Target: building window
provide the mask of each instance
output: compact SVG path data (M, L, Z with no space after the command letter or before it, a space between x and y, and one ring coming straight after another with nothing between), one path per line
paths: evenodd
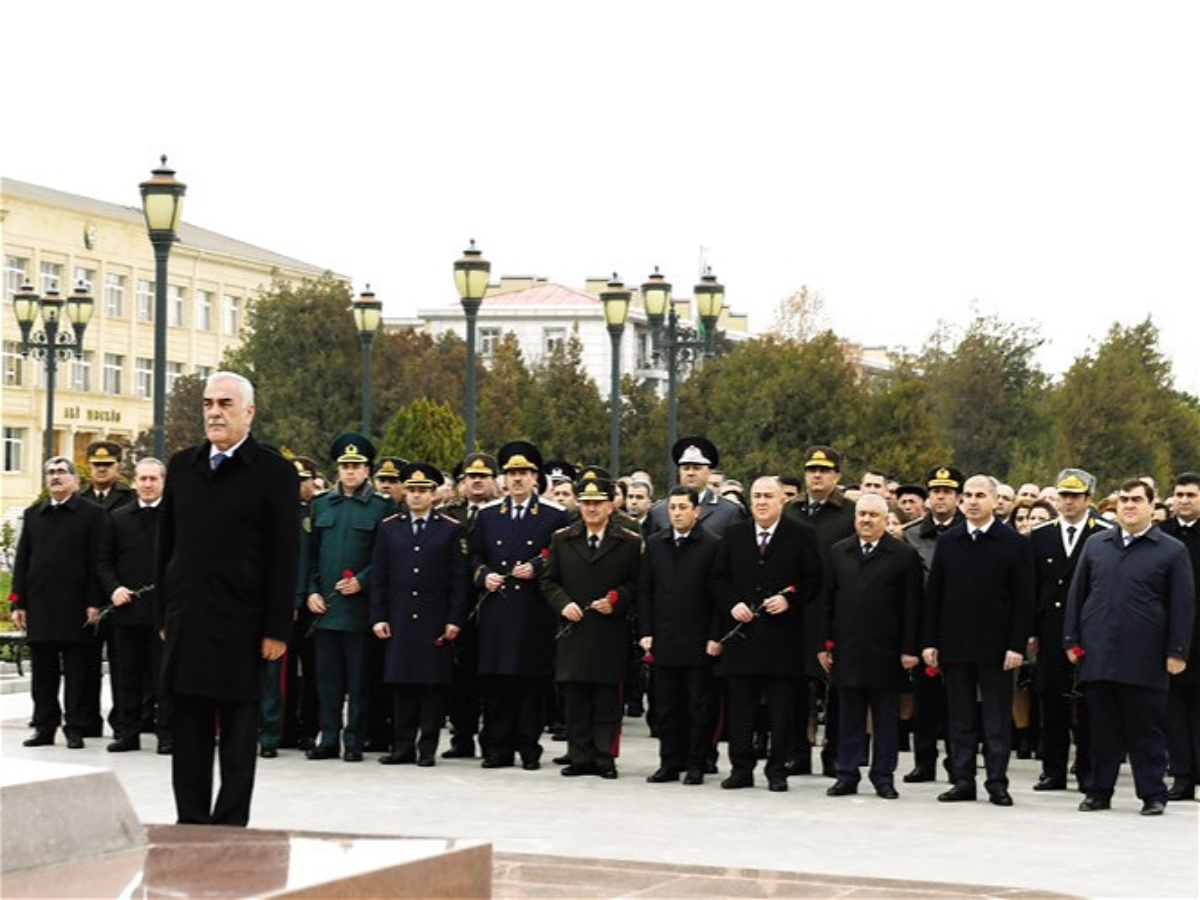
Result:
M136 301L136 317L138 322L152 322L154 306L154 282L140 278L137 282Z
M167 321L170 326L182 327L184 323L184 313L185 291L182 287L175 285L169 285L167 300Z
M3 472L13 473L22 471L24 444L26 440L26 429L5 426L3 430Z
M168 397L174 390L176 383L184 374L184 368L183 363L177 362L168 362L166 368L166 393Z
M21 289L28 277L29 259L6 255L5 260L5 285L6 299L10 302L15 294Z
M57 263L43 262L40 265L40 289L43 296L52 291L60 291L61 278L62 274L62 265Z
M501 328L496 326L480 327L478 334L479 340L479 355L486 360L491 359L500 343L502 336Z
M653 336L651 331L644 329L637 329L636 336L637 369L650 369L654 367L654 359Z
M70 286L70 291L63 293L72 293L77 287L81 286L91 295L95 284L96 272L94 269L90 269L79 266L74 267L73 283Z
M547 327L543 329L543 339L542 352L545 357L550 357L558 348L565 347L567 334L565 327Z
M135 381L134 390L135 396L141 399L148 399L152 396L153 374L153 361L147 358L137 357L135 361Z
M94 359L94 352L85 350L81 359L78 355L73 359L71 366L71 390L82 392L88 392L92 391L91 382L91 376Z
M18 342L7 341L3 343L3 386L8 387L19 387L23 385L25 380L25 357L20 353L21 346Z
M210 331L213 326L213 296L211 292L198 289L195 293L195 320L194 327L198 330Z
M214 370L212 366L198 365L195 368L195 375L202 379L206 379L213 374Z
M105 315L110 318L120 318L124 316L124 307L126 284L126 276L111 273L106 275L105 296Z
M106 353L104 357L104 393L112 395L118 395L122 393L122 378L124 363L124 356L116 354Z
M223 296L223 330L225 334L235 335L239 333L241 321L240 310L240 303L237 297L230 295Z

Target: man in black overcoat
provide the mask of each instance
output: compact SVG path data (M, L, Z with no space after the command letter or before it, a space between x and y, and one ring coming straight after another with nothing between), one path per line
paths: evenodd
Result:
M783 517L783 488L775 476L757 478L751 489L751 520L736 523L727 530L715 564L714 577L719 626L727 638L713 650L720 655L719 674L726 680L727 724L731 773L722 783L723 789L751 788L756 760L753 738L760 698L765 702L768 717L769 747L765 769L770 791L787 791L787 759L795 728L804 724L796 721L797 699L804 675L804 623L801 607L814 601L820 589L822 573L821 553L814 530L804 523Z
M170 744L170 700L160 696L159 677L162 666L162 642L155 631L151 595L153 588L156 540L159 521L159 508L165 483L165 465L157 459L143 458L135 468L137 501L112 511L99 563L99 578L103 596L114 606L110 616L115 653L114 702L115 739L107 748L110 753L139 750L141 724L146 718L153 722L160 750L166 752ZM142 709L148 701L149 710Z
M1168 695L1167 738L1169 761L1168 771L1173 780L1167 796L1171 801L1194 800L1197 785L1200 781L1200 666L1191 666L1171 678ZM1173 492L1173 515L1161 525L1163 532L1183 542L1192 565L1197 605L1200 606L1200 524L1200 472L1185 472L1176 477ZM1195 615L1191 645L1193 652L1200 647L1200 615Z
M219 371L206 380L203 403L207 441L172 456L161 508L154 597L155 625L165 640L163 688L172 694L174 735L172 778L179 824L247 825L253 791L265 663L282 657L292 628L298 559L297 469L280 455L258 443L249 432L255 411L253 387L242 375ZM213 759L219 731L221 789L213 804Z
M1059 516L1034 528L1029 537L1033 554L1037 595L1035 617L1036 644L1031 648L1038 654L1034 686L1040 699L1042 747L1040 776L1033 788L1036 792L1066 789L1072 731L1076 737L1076 778L1083 785L1090 763L1085 704L1074 701L1073 668L1060 651L1068 590L1084 543L1094 535L1112 527L1088 506L1096 479L1082 469L1069 468L1062 471L1055 482L1059 497Z
M924 573L916 550L886 533L887 501L875 494L864 494L856 503L856 535L837 542L829 551L822 595L823 648L818 656L838 694L840 709L836 782L826 791L831 797L857 793L860 763L867 755L866 723L869 710L873 731L869 778L880 798L895 799L894 774L898 757L898 715L902 678L919 662L917 640Z
M981 730L976 717L976 696L980 696L988 799L995 806L1012 806L1007 774L1012 735L1013 671L1021 665L1033 628L1034 587L1032 557L1027 540L994 517L997 481L989 476L975 475L965 481L961 494L965 521L941 534L935 550L926 589L923 631L923 656L927 665L941 668L945 678L954 786L937 797L942 802L974 801L976 797L976 751Z
M660 745L660 768L646 779L652 783L676 782L685 770L685 784L703 784L706 760L712 748L714 688L712 659L708 652L709 643L716 640L712 570L721 540L698 523L699 503L696 490L682 486L673 488L666 499L671 526L648 537L639 573L637 621L642 649L654 660L651 685L656 732Z
M82 749L88 725L88 669L95 661L90 648L93 635L87 624L98 613L101 597L97 577L97 562L108 518L102 508L77 496L78 480L75 465L66 457L53 457L43 466L49 498L26 509L17 548L10 599L14 626L25 631L30 652L34 734L24 742L25 746L52 745L56 729L62 724L69 749ZM64 685L65 711L58 702L60 680Z

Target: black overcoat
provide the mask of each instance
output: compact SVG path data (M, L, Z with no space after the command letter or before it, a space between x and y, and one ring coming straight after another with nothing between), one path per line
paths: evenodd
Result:
M698 523L677 548L672 527L664 529L648 537L640 566L637 594L637 620L639 636L653 638L652 650L655 666L694 666L708 664L711 660L706 651L707 641L717 639L712 572L721 539Z
M298 562L298 477L292 463L248 437L215 473L209 466L209 442L176 453L170 460L160 512L153 598L156 629L165 631L164 686L168 691L232 702L247 702L262 698L262 639L269 638L285 642L291 637Z
M916 656L920 653L917 644L924 575L919 554L915 549L885 532L869 557L863 558L860 541L856 536L837 541L830 550L822 594L822 620L825 624L823 643L832 641L834 662L830 681L835 687L880 690L900 688L905 675L900 659L901 654Z
M1061 651L1067 599L1070 584L1085 542L1095 534L1104 532L1113 526L1089 512L1081 525L1071 553L1067 555L1062 538L1061 520L1057 518L1037 526L1029 536L1033 557L1037 595L1035 609L1035 634L1039 643L1038 661L1035 671L1035 687L1042 692L1070 693L1075 669Z
M737 602L744 602L752 609L763 600L777 593L783 593L789 601L789 610L776 615L763 614L741 627L739 634L725 641L718 669L722 675L761 675L800 677L806 669L805 652L804 607L814 602L820 591L823 566L815 530L804 522L782 517L765 553L759 554L756 523L752 519L736 523L726 531L714 567L714 584L720 632L723 636L739 624L730 613Z
M25 610L27 642L81 642L92 636L86 628L87 608L105 605L97 578L97 566L101 546L107 526L107 513L97 504L82 500L76 493L55 508L49 499L29 507L25 512L14 567L12 589L12 609Z
M1196 607L1200 608L1200 522L1195 522L1189 527L1182 527L1177 518L1172 517L1161 525L1163 532L1179 540L1186 547L1192 568L1194 588L1196 595ZM1187 667L1183 673L1171 677L1172 682L1193 685L1200 684L1200 666L1192 662ZM1190 651L1193 655L1200 650L1200 614L1194 615Z
M577 682L599 684L619 684L624 680L630 648L628 619L636 601L636 585L641 554L641 539L610 519L594 558L588 545L586 527L581 520L554 534L541 580L542 590L560 632L567 630L555 644L555 677L558 682ZM592 602L606 597L611 590L617 592L612 613L607 615L587 610ZM583 619L573 625L560 613L572 601L585 611Z
M104 604L111 603L112 592L122 585L132 591L153 586L155 557L155 546L160 512L158 507L144 507L138 502L121 506L110 513L109 524L101 550L98 572ZM153 623L152 590L111 611L111 621L114 626L148 626Z
M519 521L512 520L512 509L507 499L496 501L479 511L470 537L472 585L480 592L477 610L479 669L480 675L510 675L545 677L553 673L555 617L545 602L538 580L544 569L543 551L547 551L554 532L569 525L569 516L562 507L535 496L531 497L524 517ZM487 592L484 588L485 575L492 573L507 575L522 562L530 562L534 570L534 579L507 578L500 592Z
M1001 668L1007 651L1023 654L1033 633L1034 588L1032 554L1028 540L996 518L977 541L969 535L966 521L949 528L938 538L927 581L921 647L937 647L942 664L971 663Z

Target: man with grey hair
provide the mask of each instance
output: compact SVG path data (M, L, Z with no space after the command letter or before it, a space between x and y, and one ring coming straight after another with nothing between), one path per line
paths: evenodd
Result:
M941 668L945 678L953 787L937 797L942 802L974 801L976 797L976 759L980 733L976 718L976 696L982 697L982 722L989 801L996 806L1012 806L1007 775L1012 735L1013 671L1020 666L1033 628L1034 585L1032 555L1027 540L994 517L997 481L986 475L974 475L963 484L960 503L966 520L944 532L937 541L928 578L923 629L923 656L927 665Z
M69 749L83 749L87 714L85 693L89 682L87 666L93 662L86 625L99 614L100 594L96 572L101 544L107 524L104 508L77 497L79 483L75 463L59 455L45 462L44 471L48 498L28 508L18 544L10 599L14 626L26 631L31 660L31 686L34 734L23 743L27 747L53 745L56 729L62 725ZM64 688L65 709L59 703L60 678Z
M98 572L103 598L112 605L111 619L115 652L113 690L115 739L107 748L110 753L140 750L140 734L143 721L153 721L160 754L170 754L170 699L162 696L157 683L162 661L162 643L154 632L151 594L154 582L154 554L160 504L165 483L166 467L159 459L145 458L136 463L134 479L136 500L112 511L101 552Z
M242 375L220 371L207 379L202 404L207 441L172 456L161 508L154 597L155 626L166 642L162 685L174 698L172 776L179 824L247 825L250 813L265 662L282 657L292 628L299 548L298 475L292 464L257 442L249 431L255 414L253 387ZM213 804L213 758L219 729L221 791Z

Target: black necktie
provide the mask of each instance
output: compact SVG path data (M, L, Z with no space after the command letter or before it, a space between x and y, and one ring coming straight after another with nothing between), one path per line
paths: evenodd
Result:
M425 518L420 518L415 521L415 537L419 540L423 534L427 521Z
M467 520L468 525L473 524L478 514L478 507L473 505L468 507Z
M215 471L219 469L228 457L224 452L218 452L211 457L210 462L211 469Z
M600 539L598 535L593 534L589 536L588 540L592 556L594 556L598 550Z
M675 544L676 548L680 548L685 544L686 538L682 536L675 537Z
M1076 534L1077 530L1076 526L1071 525L1066 529L1067 537L1068 554L1072 550L1075 542Z
M869 542L864 542L862 545L862 552L863 558L867 558L873 553L874 545Z
M770 533L767 531L761 531L759 538L759 550L760 556L765 555L770 539Z
M980 530L974 530L971 535L973 541L977 543L982 533Z

